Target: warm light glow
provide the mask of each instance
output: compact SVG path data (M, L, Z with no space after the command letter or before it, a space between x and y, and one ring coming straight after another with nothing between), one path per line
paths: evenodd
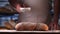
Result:
M31 8L29 7L25 8L20 8L20 11L23 12L27 11L31 11Z

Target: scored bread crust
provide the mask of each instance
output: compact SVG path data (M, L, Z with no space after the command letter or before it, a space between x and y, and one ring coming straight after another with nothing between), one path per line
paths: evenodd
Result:
M21 30L24 31L29 31L40 30L38 31L42 30L47 31L48 30L48 26L46 24L42 23L38 23L26 22L20 22L22 23L18 23L15 27L15 29L21 31Z

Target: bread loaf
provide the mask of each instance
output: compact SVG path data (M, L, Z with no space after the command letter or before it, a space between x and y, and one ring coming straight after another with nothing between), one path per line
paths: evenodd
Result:
M24 22L20 22L22 23L19 23L15 26L16 30L27 30L31 31L34 30L35 26L36 28L36 23Z
M47 25L42 23L38 23L26 22L20 22L22 23L18 23L15 27L15 29L21 31L21 30L24 31L29 31L40 30L44 30L44 31L48 30L48 26Z

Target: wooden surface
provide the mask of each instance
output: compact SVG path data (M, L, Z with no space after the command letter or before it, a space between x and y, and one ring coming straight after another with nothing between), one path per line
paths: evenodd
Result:
M13 33L60 33L60 31L59 30L47 31L22 31L10 30L0 30L0 34L2 32Z

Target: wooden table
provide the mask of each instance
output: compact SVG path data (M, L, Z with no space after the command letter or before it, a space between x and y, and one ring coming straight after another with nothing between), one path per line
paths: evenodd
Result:
M19 33L17 34L24 33L22 34L26 33L26 34L30 33L28 34L33 33L37 34L42 33L60 33L60 30L56 30L50 31L22 31L10 30L0 30L0 33L5 33L3 34L7 33L11 34L9 33L14 34Z

